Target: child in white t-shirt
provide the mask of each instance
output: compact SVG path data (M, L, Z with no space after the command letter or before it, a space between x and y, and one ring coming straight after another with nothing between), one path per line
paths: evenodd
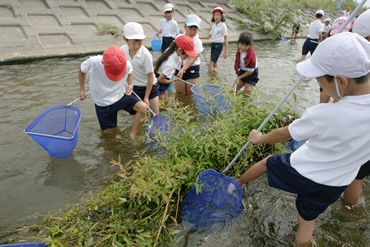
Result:
M307 109L303 114L301 119L296 120L287 127L280 128L266 134L253 129L248 138L252 144L267 143L276 143L288 140L292 138L298 141L308 139L299 149L292 153L270 156L257 163L247 170L238 180L241 185L256 179L267 172L269 186L297 194L296 206L298 211L298 227L295 237L296 241L294 246L308 246L313 234L315 219L330 205L336 201L356 176L361 166L370 159L370 149L357 147L370 147L370 133L367 125L370 121L370 115L363 112L370 112L370 43L360 36L352 33L342 33L329 38L320 44L310 60L297 64L297 71L305 77L316 77L325 93L334 98L342 98L339 102L332 104L319 104ZM352 61L357 67L348 66L348 61Z
M142 41L146 38L142 26L138 23L134 22L130 22L124 25L124 34L123 38L127 44L121 47L121 48L125 53L128 61L130 61L133 67L134 92L151 108L154 113L159 114L159 107L158 103L159 99L159 86L153 72L153 67L152 56L148 49L142 45Z
M185 31L184 35L188 36L194 40L195 49L198 55L193 57L191 56L187 59L180 62L175 73L178 77L192 84L196 85L199 79L200 75L200 63L199 54L203 53L203 46L202 42L199 37L198 32L200 27L201 21L200 17L196 15L191 14L187 16L184 26ZM191 87L193 87L178 80L175 83L176 93L181 96L186 94L190 95L192 94Z
M228 56L228 46L227 31L227 27L225 23L224 24L225 20L223 9L220 7L216 7L213 11L213 16L211 22L215 22L210 32L211 33L206 36L200 36L200 39L208 39L212 37L211 52L211 58L209 63L208 64L209 71L213 71L214 68L217 68L217 62L223 48L223 43L225 39L225 50L223 56L225 60Z
M300 24L302 20L301 11L299 8L296 12L296 14L293 20L292 33L291 41L296 40L297 36L297 35L299 32L300 28Z
M169 3L168 3L163 7L163 11L165 15L165 18L161 19L160 26L161 24L161 30L155 34L157 36L162 33L162 42L163 40L162 47L162 53L167 49L174 40L176 36L180 33L179 30L177 22L173 19L174 12L174 8L173 4Z
M112 128L117 127L117 112L123 109L132 115L134 115L134 122L128 138L133 139L141 126L141 121L145 116L147 108L146 104L131 94L133 89L133 80L131 63L127 60L124 52L116 46L111 46L101 55L91 57L81 64L79 72L79 79L80 89L78 97L79 97L83 100L86 98L85 93L85 87L86 73L90 73L89 89L90 87L90 95L94 101L98 120L103 133L108 135L112 133ZM128 84L126 87L126 80Z
M177 77L175 76L171 79L170 79L177 66L179 59L186 60L190 56L196 57L198 54L194 48L194 43L193 39L185 35L181 35L175 39L175 40L162 56L155 61L155 65L154 72L157 78L159 85L160 97L159 95L159 99L167 103L168 99L168 95L167 90L170 84L177 80Z
M323 36L323 40L327 38L328 37L329 37L330 32L331 28L330 21L331 23L331 19L330 18L326 18L324 21L325 24L323 30L322 34Z

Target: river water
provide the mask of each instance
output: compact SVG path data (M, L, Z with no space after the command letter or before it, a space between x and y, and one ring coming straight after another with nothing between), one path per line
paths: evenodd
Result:
M116 168L110 168L110 161L120 154L123 162L136 158L135 154L143 152L147 149L139 138L132 141L126 138L131 128L132 117L122 111L118 120L119 126L114 132L114 138L106 138L100 130L91 98L75 104L82 112L77 146L72 156L64 160L54 159L30 137L22 132L40 113L52 106L66 104L74 100L78 93L78 66L88 57L74 58L51 59L25 64L0 66L0 139L0 244L7 243L9 238L18 236L10 231L36 222L26 218L35 212L42 214L62 208L66 205L79 202L83 193L96 190L98 185L103 185L105 177L117 172ZM286 245L294 240L294 232L297 228L294 196L269 188L265 176L244 187L244 211L238 222L228 228L216 233L200 233L191 231L185 224L180 225L181 234L187 235L179 244L183 246L267 246ZM369 192L366 180L363 195L355 209L348 210L342 199L333 205L317 220L312 246L337 245L345 246L364 245L369 242L368 226L370 205L366 196ZM261 92L260 97L278 101L300 76L295 69L296 62L300 56L300 51L304 40L298 40L297 43L278 41L261 41L254 44L258 59L260 78L258 85ZM229 51L230 56L226 59L220 58L216 72L212 75L208 74L204 57L201 55L201 84L207 84L216 79L231 85L235 78L233 68L237 44L230 44ZM306 107L316 83L313 79L305 79L295 91L297 95L297 103L291 97L286 107L301 114ZM318 104L319 99L318 88L310 105ZM186 96L180 100L193 104L193 96ZM205 46L205 55L210 59L210 46ZM141 128L139 135L143 135L145 128ZM152 53L155 59L160 53ZM257 128L261 123L255 123Z

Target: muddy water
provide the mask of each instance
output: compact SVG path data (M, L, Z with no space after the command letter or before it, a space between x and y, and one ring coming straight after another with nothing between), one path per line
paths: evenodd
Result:
M136 152L144 152L146 148L139 139L131 141L126 138L131 128L132 117L122 111L118 118L119 127L114 131L115 137L106 138L100 131L91 98L75 104L81 109L82 116L79 128L79 137L77 146L72 156L64 160L57 160L51 157L22 130L47 108L61 104L67 104L75 99L78 93L78 65L87 58L76 58L52 59L27 64L2 66L0 68L0 192L0 244L17 235L7 232L35 222L24 219L35 212L44 213L62 208L67 204L73 204L79 202L82 193L95 190L98 185L102 185L103 178L116 172L116 168L111 168L109 162L120 154L123 162L133 159ZM296 229L296 212L294 206L294 197L268 187L264 177L244 187L245 209L239 221L229 228L215 234L209 234L193 232L184 225L179 226L182 232L186 237L180 244L184 246L266 246L285 245L295 237L292 231ZM295 70L295 64L299 57L303 39L294 44L288 42L272 41L256 42L255 47L259 65L261 98L280 99L299 76ZM315 229L314 246L321 246L333 243L335 245L365 245L369 239L367 227L370 223L367 213L370 208L366 206L368 190L366 182L364 196L356 209L349 212L339 200L319 219ZM206 64L202 55L201 74L201 83L206 84L216 79L231 85L235 78L233 67L237 44L231 44L229 48L230 58L219 60L217 71L212 75L208 74ZM296 91L298 103L291 98L285 107L298 112L304 112L315 84L315 80L304 80ZM179 100L195 105L192 97L184 97ZM312 101L312 105L318 103L318 90ZM210 59L210 47L207 45L205 55ZM145 128L141 128L139 135L143 134ZM158 57L159 53L153 53L154 58Z

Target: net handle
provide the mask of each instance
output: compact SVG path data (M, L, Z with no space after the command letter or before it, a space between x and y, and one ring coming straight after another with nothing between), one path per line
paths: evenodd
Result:
M132 92L139 100L143 101L133 90ZM156 114L149 108L151 107L147 107L147 108L154 116L155 118ZM126 87L128 87L128 84L125 82Z
M81 100L81 97L78 98L67 105L68 106L70 106L77 102ZM89 91L85 93L85 96L89 95L91 93Z
M177 78L177 80L178 80L192 86L193 88L195 85L180 78Z
M281 106L286 100L289 96L304 78L304 76L301 76L284 97L269 115L260 126L260 127L256 130L261 131L262 129ZM341 33L344 29L350 22L353 18L359 11L366 2L368 0L361 0L363 1L359 4L346 21L340 28L337 33ZM249 140L234 158L231 162L225 169L222 173L224 176L239 157L240 157L242 152L249 146L250 142Z

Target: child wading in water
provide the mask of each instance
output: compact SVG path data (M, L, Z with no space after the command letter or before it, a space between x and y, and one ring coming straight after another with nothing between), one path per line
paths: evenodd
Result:
M176 36L180 33L179 30L177 22L173 19L174 12L174 8L173 4L169 3L168 3L163 7L163 11L165 15L165 18L161 20L160 24L161 26L161 30L155 34L157 35L157 36L162 33L162 41L163 39L162 48L162 53L165 51L174 40Z
M324 22L325 22L325 23L322 34L323 36L323 40L327 38L328 37L329 37L330 32L331 28L331 24L330 26L331 19L330 18L326 18Z
M259 80L258 75L258 68L257 57L255 52L252 46L253 44L253 39L252 35L248 32L244 32L240 34L238 42L238 49L236 54L236 58L234 68L237 75L234 84L236 84L237 90L239 90L244 86L244 92L245 96L249 96L252 90L256 84Z
M238 180L241 185L258 178L267 172L268 183L272 187L297 194L296 205L298 213L298 227L295 237L295 246L308 246L313 234L315 220L330 205L336 201L347 187L355 178L361 166L370 159L370 149L361 147L370 147L370 132L367 124L370 120L370 114L363 114L370 112L370 43L361 36L351 33L342 33L329 38L320 44L310 60L297 64L297 69L300 74L306 77L316 77L326 94L336 99L341 98L339 102L332 104L319 104L307 109L303 114L301 119L296 120L287 127L280 128L266 134L253 129L247 139L253 144L282 142L293 138L298 141L308 139L299 149L292 153L270 156L260 161L247 170ZM355 66L348 66L348 61L352 62Z
M193 39L185 35L182 35L175 39L175 40L168 49L164 52L160 58L158 58L155 64L154 72L156 76L159 83L160 100L167 102L168 98L167 90L170 84L177 80L177 77L175 76L171 79L169 79L172 75L176 68L179 61L179 59L184 60L188 58L189 56L194 57L198 56L198 54L194 48L194 43Z
M209 71L213 71L214 68L217 68L217 62L223 48L223 43L225 39L225 50L223 56L225 60L228 56L228 46L227 31L227 27L225 23L224 24L225 20L223 9L220 7L216 7L213 11L213 16L211 21L215 23L212 28L210 32L211 33L206 36L200 36L200 39L208 39L212 37L211 52L211 58L209 63L208 64Z
M299 8L296 12L296 14L293 21L292 32L291 41L296 40L297 36L297 35L299 32L300 28L300 24L302 20L301 11Z
M130 22L124 25L124 36L123 38L127 44L121 47L121 48L125 53L128 60L132 64L133 68L133 74L134 86L133 91L152 109L154 113L159 114L159 107L158 103L159 99L159 86L153 72L152 56L146 47L142 46L142 42L146 37L143 30L142 26L138 23Z
M195 49L199 56L191 56L187 59L180 62L175 73L178 77L189 82L190 83L196 85L199 79L200 75L199 71L200 69L200 63L199 54L201 54L203 50L202 42L199 38L198 31L200 27L201 19L196 15L191 14L187 16L186 21L184 27L185 31L184 35L188 36L194 40ZM192 94L191 87L193 87L178 80L175 82L176 92L178 95L182 96L186 94Z
M117 113L122 109L135 116L132 129L129 135L129 139L133 139L141 126L141 121L145 116L147 109L146 104L132 95L133 85L132 66L130 62L126 60L125 54L122 50L115 46L111 46L101 55L91 57L81 64L79 72L79 78L80 90L78 96L83 100L86 98L85 93L85 87L86 73L90 73L90 79L89 83L90 87L90 95L94 101L96 113L102 132L108 135L112 133L112 128L117 127ZM126 87L126 80L128 85Z

